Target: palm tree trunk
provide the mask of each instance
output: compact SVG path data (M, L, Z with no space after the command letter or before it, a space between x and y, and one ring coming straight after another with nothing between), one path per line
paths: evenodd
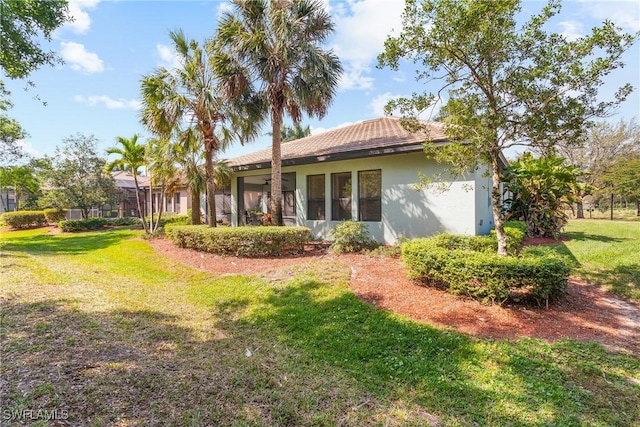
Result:
M273 225L283 226L282 201L281 161L281 137L282 115L282 111L277 111L273 107L271 111L272 131L272 160L271 183L271 216Z
M191 223L193 225L197 225L201 224L200 215L201 206L200 201L200 191L192 190L191 193L192 202Z
M138 182L137 177L137 171L134 169L132 169L132 173L136 190L136 199L138 212L140 216L143 226L145 233L149 232L148 228L146 224L145 217L144 213L141 207L140 196L140 191Z
M216 218L215 189L214 169L213 162L213 152L212 145L210 142L205 144L205 154L206 162L205 160L206 179L208 214L207 224L211 227L216 227L217 223Z

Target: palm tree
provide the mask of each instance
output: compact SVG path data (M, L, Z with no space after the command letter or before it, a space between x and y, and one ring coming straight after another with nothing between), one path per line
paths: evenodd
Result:
M139 135L135 134L129 139L122 137L117 137L116 141L121 147L116 146L108 148L107 151L108 155L115 154L120 157L106 164L105 169L109 172L119 169L130 172L133 177L136 191L136 199L138 212L142 221L145 232L149 231L146 224L144 211L141 207L139 183L137 177L139 168L145 165L145 146L138 143Z
M160 188L158 206L159 204L158 213L154 223L153 214L150 215L150 225L149 229L151 233L155 232L159 226L166 201L167 196L172 196L177 184L177 170L175 166L175 158L171 155L173 146L168 139L159 139L153 138L148 141L146 153L150 178L150 194L153 194L153 187ZM153 206L152 200L149 205Z
M209 44L209 48L217 54L212 55L216 70L226 73L220 77L227 83L227 90L233 93L253 84L253 76L259 79L260 93L269 105L268 113L271 120L272 152L271 208L275 224L282 225L281 128L285 111L295 124L300 123L304 111L310 116L324 117L334 95L342 69L339 59L331 50L325 51L319 45L333 33L333 24L321 1L315 0L232 0L234 11L225 13L220 21L216 36ZM238 62L238 67L228 66Z
M214 166L215 154L226 147L235 137L243 143L254 138L259 127L259 121L249 120L256 115L246 114L248 110L241 112L237 108L251 103L231 103L219 88L204 51L195 40L188 40L182 31L178 30L169 34L179 58L180 67L170 71L163 67L156 69L151 75L143 76L141 86L143 105L141 121L151 132L166 138L180 131L181 124L186 123L199 130L205 150L205 164L209 211L208 225L216 226Z

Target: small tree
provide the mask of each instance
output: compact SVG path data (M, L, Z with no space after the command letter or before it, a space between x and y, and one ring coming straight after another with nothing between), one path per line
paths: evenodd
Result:
M601 180L603 186L611 188L623 197L629 200L635 201L637 216L640 216L640 157L635 157L629 158L622 158L610 166L609 170L602 174Z
M566 225L567 219L564 209L574 201L574 191L580 171L573 166L565 166L563 158L552 156L535 159L530 153L524 153L520 158L513 162L503 175L505 192L511 195L503 202L506 213L505 218L524 221L527 226L527 234L532 237L552 237L557 238L562 228Z
M149 232L145 220L145 213L141 206L140 194L140 190L138 182L138 169L144 165L145 161L145 146L138 143L138 135L135 134L129 139L122 137L117 137L116 140L120 147L116 146L107 149L107 153L111 155L117 155L118 157L106 165L105 170L108 172L118 169L128 171L133 176L136 193L136 199L138 212L142 222L145 232Z
M0 167L0 190L5 189L13 191L15 198L15 210L23 208L20 202L24 196L35 198L40 189L40 184L35 168L31 165L23 165L21 166L12 166ZM8 207L2 199L3 210L7 211Z
M586 172L580 179L580 184L576 189L576 218L584 218L583 207L583 198L602 186L603 175L610 169L615 162L625 159L640 152L640 126L635 118L630 120L621 120L617 123L600 122L591 127L583 141L577 142L561 142L554 148L558 154L566 159L566 163Z
M552 0L519 29L516 25L516 14L520 12L520 1L514 0L407 0L403 18L403 28L400 36L387 38L384 51L379 57L380 65L398 69L403 58L421 64L416 79L431 82L438 79L442 84L436 93L422 93L392 101L387 106L387 112L399 109L409 130L426 129L417 116L447 92L447 98L439 114L450 144L439 148L427 143L426 152L437 160L451 165L454 173L475 169L479 162L488 164L492 180L492 209L498 243L498 254L507 256L507 245L501 213L500 158L502 150L517 145L532 147L552 147L560 141L580 141L592 118L604 116L631 93L632 87L628 84L619 89L611 102L599 102L598 91L604 77L622 65L621 56L635 41L636 37L622 33L608 20L590 34L573 41L545 30L545 26L560 10L560 1Z
M50 168L44 172L45 181L50 190L47 198L52 202L52 207L61 208L76 208L81 210L83 218L88 218L91 209L113 202L116 198L117 191L113 178L105 172L106 160L97 154L97 140L92 136L85 136L81 134L63 139L64 147L56 147L55 156L50 161Z

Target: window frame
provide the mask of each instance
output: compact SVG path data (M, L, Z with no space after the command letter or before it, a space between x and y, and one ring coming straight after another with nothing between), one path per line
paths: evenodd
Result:
M331 220L336 221L353 220L353 175L352 171L345 172L331 173ZM351 186L351 190L348 196L348 209L340 206L340 199L346 199L346 197L336 197L334 179L342 175L343 176L349 175L349 182ZM344 210L345 215L343 216L339 215L341 210Z
M358 220L364 222L382 222L382 169L372 169L370 170L364 170L358 171ZM362 185L364 180L362 178L363 174L370 173L372 172L377 172L377 176L379 180L379 192L377 197L368 197L364 198L362 195ZM372 202L377 202L378 207L377 216L364 218L363 212L368 212L371 209L363 209L363 204Z
M307 175L307 220L326 220L326 174L314 174L312 175ZM322 198L311 198L311 179L322 177ZM321 207L321 215L312 215L312 208L317 206ZM312 207L312 202L314 204Z

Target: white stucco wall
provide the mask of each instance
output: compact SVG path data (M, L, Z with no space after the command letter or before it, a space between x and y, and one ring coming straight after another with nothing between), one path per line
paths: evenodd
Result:
M494 226L491 198L491 193L492 181L489 173L489 169L486 165L478 169L475 174L475 185L476 189L475 193L476 203L476 235L487 234Z
M328 219L331 215L331 173L352 172L352 217L358 219L358 171L382 169L382 222L367 222L371 236L378 241L387 244L393 244L402 237L410 238L427 236L443 232L466 234L486 233L493 226L489 222L491 212L486 191L486 178L480 173L472 173L466 178L447 183L445 192L438 188L430 188L416 191L413 186L418 180L418 170L428 176L441 172L445 169L433 161L426 159L423 153L418 152L368 158L286 167L282 168L283 173L296 172L296 225L310 227L316 239L330 239L329 231L337 225L339 221L324 220L312 221L306 219L307 211L307 175L326 174L325 183L325 210ZM232 225L237 225L237 176L263 175L271 172L269 168L260 170L238 172L232 181ZM478 225L481 218L483 220L482 227Z

